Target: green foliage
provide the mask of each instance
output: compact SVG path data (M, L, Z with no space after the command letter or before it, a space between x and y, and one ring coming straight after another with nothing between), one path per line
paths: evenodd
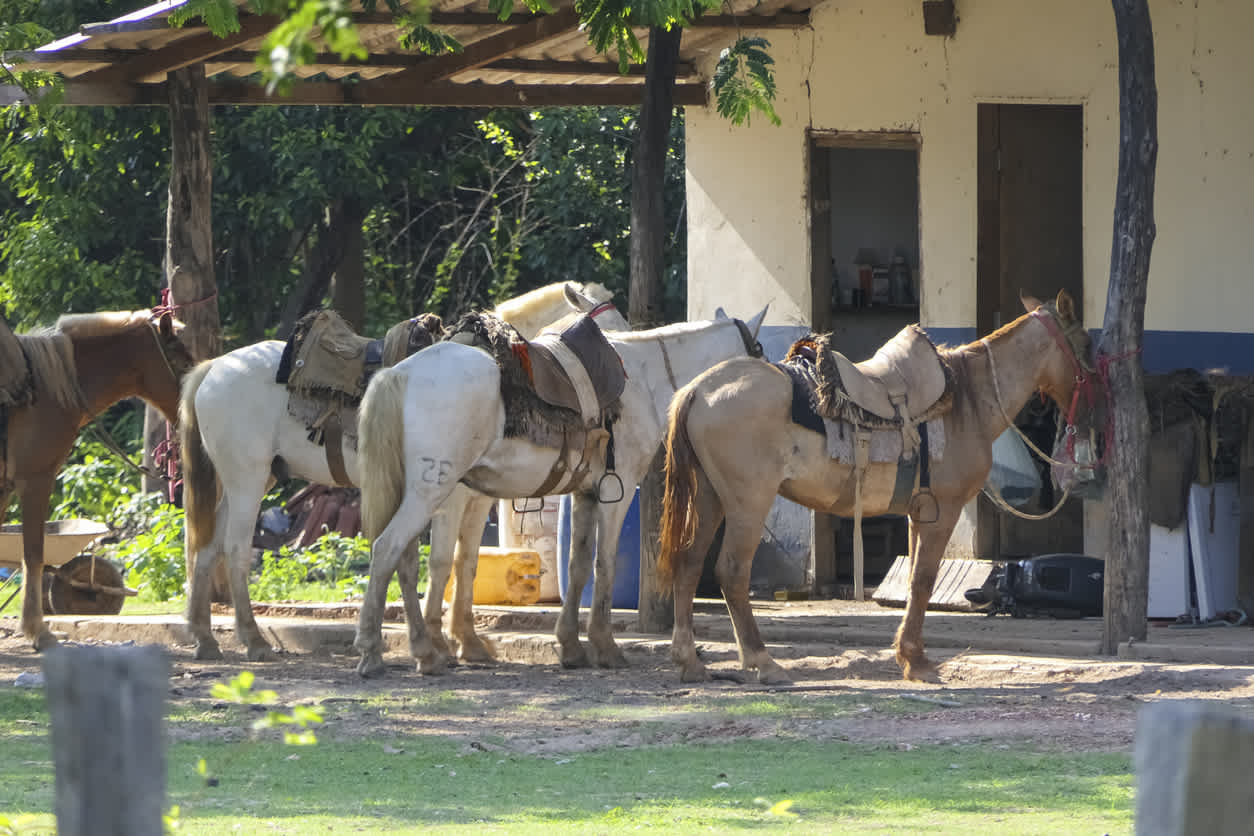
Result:
M749 122L754 109L764 113L772 124L779 125L781 121L772 104L777 91L772 70L773 60L766 51L770 43L762 37L740 37L735 44L721 52L713 80L713 87L717 97L718 113L738 125Z
M139 590L139 600L155 602L168 601L183 594L186 583L184 544L184 510L164 503L158 494L137 494L119 508L109 520L110 527L122 533L118 542L101 547L100 555L124 566L127 584Z
M307 548L296 550L283 546L278 553L267 551L263 556L262 567L256 581L250 584L250 596L255 600L289 600L299 597L303 587L310 582L325 585L335 589L340 600L358 595L363 591L369 565L370 549L369 542L361 537L349 537L333 531L326 533Z
M254 731L275 728L283 729L283 742L288 745L313 745L317 743L317 736L310 727L323 721L322 712L317 707L293 706L291 714L272 710L253 722L252 727ZM277 702L277 694L272 690L254 691L252 687L255 679L253 672L245 670L227 683L213 683L210 693L212 697L241 705L271 705ZM208 774L203 757L198 765L198 772Z

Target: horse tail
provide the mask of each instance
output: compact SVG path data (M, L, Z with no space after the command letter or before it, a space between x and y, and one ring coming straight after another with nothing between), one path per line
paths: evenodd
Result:
M395 514L403 498L405 474L403 451L403 408L407 379L405 373L386 367L374 375L363 398L359 412L359 435L358 452L361 478L362 533L371 542L377 538Z
M691 406L696 394L696 386L690 384L677 394L670 405L665 443L665 464L663 512L660 524L659 555L656 566L658 578L664 589L673 583L676 553L692 547L698 523L695 499L699 464L688 433L687 423Z
M185 545L189 582L194 570L194 560L199 549L212 540L216 523L216 507L218 499L218 483L215 465L204 446L195 405L195 397L202 382L212 367L212 359L199 364L185 377L180 398L178 430L183 473L183 501L185 512Z

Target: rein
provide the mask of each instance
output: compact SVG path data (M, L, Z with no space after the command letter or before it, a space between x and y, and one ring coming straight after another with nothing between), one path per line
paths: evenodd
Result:
M1060 461L1045 453L1016 425L1006 409L999 384L994 353L986 337L980 340L986 349L997 404L1005 421L1034 453L1052 466L1068 469L1080 467L1074 457L1076 429L1075 420L1081 393L1090 405L1096 404L1092 379L1095 374L1105 390L1105 375L1099 371L1095 372L1082 364L1073 347L1052 315L1038 308L1030 313L1041 322L1071 362L1075 373L1075 384L1065 419L1066 450L1071 456L1072 462ZM1021 519L1032 520L1043 520L1054 516L1065 504L1071 493L1071 489L1068 485L1057 505L1042 515L1027 514L1013 507L995 490L985 491L998 506ZM1092 466L1100 465L1106 456L1104 452Z

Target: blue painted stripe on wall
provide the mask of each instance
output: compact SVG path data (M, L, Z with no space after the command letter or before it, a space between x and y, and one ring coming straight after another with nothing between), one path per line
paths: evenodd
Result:
M1219 369L1234 375L1254 374L1254 333L1150 330L1145 332L1143 342L1143 367L1148 374L1160 374L1182 369L1210 370ZM973 327L927 327L926 331L934 342L951 345L959 345L974 341L979 336ZM1094 329L1091 333L1095 340L1100 333Z

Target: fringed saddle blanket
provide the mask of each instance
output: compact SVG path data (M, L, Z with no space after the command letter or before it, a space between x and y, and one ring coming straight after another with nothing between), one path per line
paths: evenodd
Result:
M505 408L505 437L526 439L538 445L553 448L582 446L587 430L617 418L626 377L619 358L592 319L584 316L560 335L548 335L530 344L508 323L489 312L468 313L450 329L448 339L481 348L495 359L501 371L501 393ZM566 349L575 356L587 380L577 387L570 376L581 372L553 356L555 351Z
M288 412L310 430L310 440L324 444L328 420L338 420L345 443L356 449L357 427L357 408L373 373L384 366L390 366L437 341L444 327L439 316L424 314L394 325L382 339L373 340L356 334L335 311L318 309L299 319L284 350L275 380L289 389Z
M865 398L876 411L858 402L842 385L837 362L830 357L829 336L810 335L793 344L783 362L774 364L788 375L792 384L792 422L825 435L828 455L834 460L857 468L859 438L868 446L864 464L896 464L896 468L862 468L853 479L859 483L856 494L845 499L888 509L888 513L909 513L912 496L921 488L927 488L927 468L922 466L920 450L925 448L928 460L937 461L944 455L945 439L943 416L952 405L952 388L947 370L941 376L943 395L932 400L931 408L913 409L896 392L891 401L877 402L874 396ZM883 417L884 403L901 417ZM859 383L875 388L879 384L873 379ZM928 370L923 362L924 374L935 374L937 369ZM909 334L907 339L915 343L917 335Z
M25 406L33 399L33 376L19 339L10 329L4 319L0 316L0 409Z

